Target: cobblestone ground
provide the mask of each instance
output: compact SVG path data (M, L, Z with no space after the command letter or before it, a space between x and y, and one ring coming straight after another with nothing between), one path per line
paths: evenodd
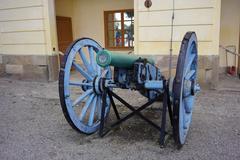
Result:
M62 159L77 160L130 159L144 159L148 160L155 159L174 159L178 160L183 159L210 160L236 160L240 158L240 80L228 77L222 77L219 90L202 90L197 99L193 115L192 125L187 138L187 142L181 150L177 150L170 135L165 148L160 148L158 144L159 133L155 129L136 117L126 123L103 138L99 138L97 134L93 134L89 136L83 135L76 132L69 126L64 117L60 107L58 95L57 83L44 83L15 80L7 78L0 78L0 160L35 160ZM146 100L136 93L118 91L118 93L133 104L138 104ZM159 117L159 111L155 106L144 112L147 116L157 120ZM121 106L118 106L123 114L128 111ZM111 119L114 119L114 115L110 114Z

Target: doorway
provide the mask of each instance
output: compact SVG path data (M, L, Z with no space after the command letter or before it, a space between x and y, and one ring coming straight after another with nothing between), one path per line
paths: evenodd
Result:
M59 51L65 54L67 48L73 41L72 24L72 22L71 17L68 17L56 16L57 32L58 41L58 45ZM62 53L59 57L60 57L60 61L62 61L63 57Z

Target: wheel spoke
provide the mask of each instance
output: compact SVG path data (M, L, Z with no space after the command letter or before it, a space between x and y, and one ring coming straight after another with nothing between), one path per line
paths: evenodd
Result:
M184 116L184 122L183 126L185 131L184 133L186 133L186 131L189 127L191 120L191 114L190 113L186 113Z
M187 113L191 113L194 102L194 96L187 96L189 97L185 97L183 100L184 105L185 109L185 110Z
M96 108L97 97L95 96L92 104L92 108L91 109L89 118L88 125L91 126L93 125L94 117L95 112Z
M110 105L110 99L108 95L107 94L106 101L107 106Z
M77 82L69 82L69 85L76 86L81 86L79 87L83 86L87 86L92 87L94 85L91 83Z
M190 80L192 77L196 72L196 70L191 70L191 71L186 73L185 80Z
M86 58L85 54L82 50L81 48L79 51L79 53L83 62L85 66L85 67L90 74L94 74L94 70L90 63L89 63L87 58Z
M91 94L87 101L86 102L81 112L80 119L80 121L84 121L83 120L89 107L92 102L92 101L95 96L95 94Z
M101 100L101 96L98 96L97 99L97 105L98 115L98 119L102 118L101 117L101 113L102 105Z
M179 110L180 114L179 115L179 127L180 129L184 127L184 120L185 110L183 101L182 101L179 107L180 107Z
M185 68L184 67L185 75L187 71L191 69L190 68L196 56L195 54L190 54L190 55L187 61L186 60L187 64Z
M87 77L87 80L92 81L93 79L89 74L82 69L80 65L74 62L73 63L74 68L75 67L77 71L81 73L86 79Z
M79 103L90 94L94 92L92 91L94 90L90 89L85 92L73 102L73 106L77 105Z
M89 45L88 50L90 58L90 64L95 72L96 69L96 63L94 55L94 51L92 47L90 46Z
M98 64L97 66L97 75L100 76L101 76L101 68Z

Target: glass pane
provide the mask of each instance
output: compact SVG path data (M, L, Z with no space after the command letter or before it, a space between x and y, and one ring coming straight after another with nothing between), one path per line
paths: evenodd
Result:
M124 33L124 47L133 47L134 45L134 35L133 31L127 30L125 30Z
M114 38L115 39L121 39L122 38L121 33L122 32L118 31L114 30L115 31L108 31L108 37L112 39Z
M108 22L117 21L121 21L121 13L108 13L108 18L107 16Z
M117 30L121 30L122 29L121 24L121 22L114 22L114 29Z
M121 39L117 40L118 39L109 39L109 42L108 43L109 47L121 47L122 45Z
M113 38L121 38L122 36L121 31L119 30L114 30L114 33L115 37Z
M115 46L121 46L122 44L121 40L122 36L121 31L120 30L116 30L114 31L115 39Z
M114 21L121 21L121 13L114 13Z
M110 30L112 31L108 31L108 43L109 47L117 47L122 46L122 42L121 37L122 39L121 32L122 31L116 30Z
M127 39L134 39L134 33L133 32L129 30L125 30L124 33L124 38Z
M129 12L124 12L124 20L133 20L134 16L134 12L132 11L127 11Z
M125 32L124 34L124 38L128 38L129 36L128 32Z
M122 42L121 38L118 38L114 40L115 46L116 47L121 47L122 46Z
M129 39L124 39L124 47L133 47L133 40Z
M109 22L108 25L108 30L121 30L122 29L121 24L121 22Z
M124 29L127 30L133 30L133 22L131 21L124 21Z

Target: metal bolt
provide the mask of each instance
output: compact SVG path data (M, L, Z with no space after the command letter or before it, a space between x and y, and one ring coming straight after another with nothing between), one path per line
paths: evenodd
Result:
M152 1L150 0L146 0L144 4L146 8L150 8L152 5Z

